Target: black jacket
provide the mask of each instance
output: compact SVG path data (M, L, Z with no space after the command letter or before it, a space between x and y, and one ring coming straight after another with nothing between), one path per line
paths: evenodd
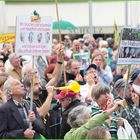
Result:
M0 108L0 138L3 139L25 139L24 135L24 131L28 128L24 123L24 122L19 112L17 107L13 101L12 99L10 100L2 106ZM33 123L33 130L35 130L35 138L38 138L39 136L39 134L45 134L45 128L41 119L39 115L36 110L36 106L33 105L33 110L35 114L36 118L36 119ZM28 113L29 107L25 102L25 107Z
M65 134L72 128L70 126L67 122L67 120L69 112L75 107L79 105L80 105L84 104L80 102L81 101L77 99L73 101L72 101L65 110L62 114L62 121L60 129L60 138L63 139Z

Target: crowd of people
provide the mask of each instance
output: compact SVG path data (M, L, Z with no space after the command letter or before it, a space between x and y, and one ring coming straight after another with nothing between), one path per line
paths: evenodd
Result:
M140 138L140 67L132 68L130 74L126 66L118 66L117 63L118 50L114 43L113 39L110 37L106 39L100 38L96 39L88 34L86 34L81 38L72 40L69 35L65 35L62 42L58 42L58 39L53 39L52 46L52 52L51 56L34 56L34 66L30 56L20 56L14 53L15 49L14 44L9 43L5 43L0 50L0 127L0 139L22 139L26 138L31 139L105 139L136 139ZM74 54L81 54L85 52L88 53L91 61L89 65L83 69L80 64L79 60L74 59ZM70 80L76 81L80 87L80 91L70 89L64 90L58 90L58 87L66 87Z

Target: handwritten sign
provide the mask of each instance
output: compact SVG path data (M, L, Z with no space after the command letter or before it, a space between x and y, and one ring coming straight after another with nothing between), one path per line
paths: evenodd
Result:
M29 16L19 16L17 17L16 30L16 46L15 50L17 54L23 55L40 56L45 55L43 56L49 55L51 54L52 42L52 18L50 17L40 17L40 18L39 22L33 22L31 17Z

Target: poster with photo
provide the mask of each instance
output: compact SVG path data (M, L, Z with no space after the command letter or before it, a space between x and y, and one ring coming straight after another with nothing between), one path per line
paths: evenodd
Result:
M17 16L16 25L16 46L15 50L17 54L22 55L39 56L44 56L49 55L51 54L52 46L52 17L40 17L39 20L32 20L32 17L28 16Z
M88 52L84 52L84 53L73 54L73 59L78 61L80 64L80 70L84 70L88 67L91 62L89 53Z
M140 28L135 28L125 27L124 29L123 27L120 43L118 57L118 64L140 64Z

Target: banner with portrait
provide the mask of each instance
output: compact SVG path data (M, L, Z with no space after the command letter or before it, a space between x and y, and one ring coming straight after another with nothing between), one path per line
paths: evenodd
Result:
M15 52L20 55L40 56L46 56L51 54L52 46L52 18L50 17L39 17L39 20L36 20L29 16L17 16L16 25L16 45Z
M140 28L135 28L125 27L124 29L123 27L120 43L118 57L118 64L140 64Z

